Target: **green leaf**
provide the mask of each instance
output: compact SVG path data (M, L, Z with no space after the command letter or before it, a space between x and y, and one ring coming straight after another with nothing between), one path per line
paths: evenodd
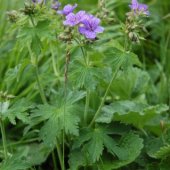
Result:
M94 90L100 81L98 80L101 80L101 75L103 75L102 70L103 72L103 68L99 68L89 64L90 65L86 65L82 59L76 59L72 64L70 70L70 76L69 76L72 81L73 85L77 88L81 88L85 87L85 88L90 90Z
M47 114L51 115L50 117L44 125L40 130L40 137L44 142L47 146L48 145L52 147L55 143L56 141L56 137L59 137L60 134L63 129L65 129L65 133L67 134L71 134L76 136L79 134L78 125L79 121L80 123L80 119L77 113L79 110L78 106L74 105L68 105L58 108L54 106L46 105L47 106L42 106L40 110L39 110L43 115L43 113L45 114L46 113L42 111L46 109L50 112ZM65 124L64 122L65 120Z
M148 122L158 115L168 110L168 106L167 105L163 105L149 106L148 105L136 102L128 101L117 101L119 102L112 103L112 104L108 106L104 106L102 110L101 116L96 120L97 122L106 123L110 123L112 120L119 121L126 124L131 124L138 128L142 129Z
M155 158L155 154L158 150L159 151L160 148L164 145L162 139L159 137L160 138L156 137L158 138L154 137L151 137L150 135L149 139L148 137L145 143L147 144L145 144L146 152L150 157Z
M123 148L119 147L119 144L114 141L110 136L106 136L105 134L104 143L105 147L106 147L108 152L112 154L113 156L117 156L120 160L125 160L128 155L125 153Z
M98 159L102 156L104 148L106 148L108 153L113 154L111 155L116 156L121 160L125 160L128 155L124 152L124 147L123 149L121 145L119 147L119 143L118 143L108 135L109 131L107 129L98 127L92 130L85 130L81 131L80 135L75 141L72 149L74 150L78 148L82 148L82 153L87 161L86 162L94 163L100 160Z
M102 130L103 129L96 129L98 128L95 129L91 131L82 131L80 136L79 137L75 142L73 146L73 149L78 148L83 145L84 141L85 142L87 143L83 146L83 150L88 156L93 163L99 160L99 159L103 152L104 146L104 134Z
M88 143L84 146L83 150L86 152L86 150L88 155L89 153L90 159L91 157L93 163L99 160L99 159L103 152L104 146L104 140L103 140L105 136L103 136L105 135L101 133L100 129L95 129L91 136L91 138Z
M147 72L140 70L142 69L136 68L131 67L127 69L122 71L119 71L119 74L113 83L111 87L111 91L113 96L114 96L121 99L130 99L140 97L140 95L145 94L146 91L149 84L149 76Z
M119 146L122 150L126 156L123 160L120 160L110 159L110 162L109 159L103 161L103 164L100 165L101 169L106 169L108 170L117 169L128 164L132 162L138 157L140 153L142 148L143 148L143 141L139 136L132 133L129 133L122 137L122 139L120 141ZM123 152L122 153L123 155Z
M30 119L29 119L27 111L31 108L32 108L32 107L31 103L27 101L27 100L23 98L23 99L18 100L16 101L7 109L6 110L3 114L4 119L5 118L8 118L11 123L15 125L16 125L16 119L18 119L22 121L23 123L27 123L27 125L30 121Z
M83 156L81 151L77 149L77 150L72 151L69 155L69 170L77 170L79 167L84 166L86 165L86 161L84 157Z
M49 27L50 22L47 20L43 20L45 21L40 21L37 23L38 24L34 26L26 25L21 28L17 37L17 38L22 40L22 42L26 43L27 41L27 43L31 41L34 37L36 34L39 37L44 38L48 37L51 33L51 32L48 27Z
M56 137L59 137L63 129L64 129L66 134L69 134L77 136L79 133L79 129L78 125L80 121L80 119L79 115L81 111L81 110L80 106L75 102L77 102L85 96L85 92L70 92L67 96L66 103L63 98L63 93L58 96L57 103L54 105L40 105L37 110L34 111L33 120L35 119L35 122L40 120L41 121L46 120L46 122L42 128L40 130L40 137L44 142L47 145L51 147L55 145L56 139Z
M32 71L29 66L30 62L30 60L25 58L24 60L20 61L20 63L11 68L5 73L4 81L5 85L6 83L7 91L9 91L13 94L15 94L19 92L21 93L23 86L25 90L25 86L29 83L28 82L32 80L32 78L30 78L32 75ZM25 54L22 52L26 50L24 50L23 49L17 53L20 53L18 54L13 53L15 54L13 55L19 55L23 57L25 57ZM16 48L20 48L19 44L18 46L17 44ZM27 55L27 51L26 51L26 55Z
M49 155L51 151L51 150L41 143L39 144L33 144L21 146L19 146L18 152L21 152L21 154L24 149L25 151L24 156L27 162L29 162L30 165L33 166L41 165L44 161L45 162Z
M48 20L41 20L43 21L39 21L36 26L35 29L36 34L43 39L43 38L47 38L48 37L49 38L51 34L51 30L49 29L50 21Z
M36 58L37 57L40 55L42 48L42 44L40 39L37 35L36 33L32 38L31 45L31 51L34 52Z
M170 145L165 146L162 147L154 154L155 158L161 159L160 158L162 159L168 157L170 154Z
M149 106L145 108L143 108L143 110L138 112L134 112L133 110L124 114L120 113L117 113L115 114L113 119L117 121L121 121L123 123L127 124L131 124L140 129L141 129L151 120L158 115L168 110L168 106L166 105L157 105L155 106Z
M125 52L123 49L121 50L117 48L113 47L110 47L106 49L107 50L103 52L106 57L104 62L109 64L108 65L112 66L112 68L116 68L114 67L116 66L120 63L122 63L122 66L125 68L130 67L134 65L142 66L141 65L141 63L138 58L137 55L131 52Z
M0 165L0 169L3 170L26 170L32 166L27 162L25 158L24 158L20 155L18 154L17 154L13 155L14 156L8 158L8 159L1 163L3 164Z
M44 21L40 21L35 25L25 25L20 29L17 37L18 39L19 45L20 43L20 48L24 48L25 47L27 48L28 45L30 45L32 50L35 54L37 56L39 55L42 49L43 43L41 43L45 40L50 40L54 39L54 34L52 37L49 27L50 23L49 20L42 20Z
M109 48L105 51L104 52L105 58L104 63L105 63L109 66L114 69L117 68L118 64L119 66L121 62L122 65L126 59L126 55L125 52L123 52L119 50L116 48L110 47L112 48Z
M118 113L122 115L125 115L129 113L130 112L139 112L144 108L144 104L135 103L130 101L120 101L116 102L111 104L112 105L104 106L102 109L101 117L100 115L99 117L96 121L96 122L105 123L110 123L113 119L114 114Z
M166 130L166 133L161 134L159 137L148 137L145 143L147 144L145 145L146 151L149 156L153 158L160 159L167 159L165 158L169 157L170 153L170 143L169 139L170 135L169 133L169 129Z
M117 101L119 102L115 102L107 106L104 106L102 109L101 117L100 115L99 117L96 121L96 122L105 123L110 123L113 119L113 115L114 117L116 113L123 115L125 115L129 113L130 112L137 112L137 113L139 112L146 107L146 104L136 103L138 102L126 101Z
M139 57L135 54L131 52L124 53L126 54L126 59L124 63L123 64L123 65L126 69L127 67L135 65L141 67L142 65L142 64L138 58Z

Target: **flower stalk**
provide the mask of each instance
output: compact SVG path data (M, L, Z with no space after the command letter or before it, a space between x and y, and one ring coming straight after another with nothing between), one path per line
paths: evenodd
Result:
M56 157L54 151L52 151L52 158L54 165L54 170L58 170L56 161Z
M38 64L37 57L34 59L33 53L31 49L29 43L28 45L28 49L31 59L33 65L35 69L35 73L36 79L38 86L39 92L43 103L46 104L47 104L47 102L44 91L40 82L39 72L38 68Z
M118 66L116 70L113 74L112 78L106 90L101 102L98 108L98 109L95 114L93 118L88 127L92 127L95 122L95 121L99 115L103 106L105 101L110 89L112 84L116 77L118 73L120 66Z
M88 112L90 100L90 92L91 91L87 90L86 95L86 101L84 115L84 123L86 126L87 122Z
M63 165L62 154L59 143L57 141L56 146L58 155L61 168L61 170L64 170L65 169Z
M4 125L4 123L2 119L0 119L0 125L2 137L3 144L4 152L5 159L7 159L8 153L7 147L6 136Z
M41 98L44 104L47 104L47 99L46 99L44 91L40 81L39 72L38 68L38 64L36 62L35 69L36 75L36 79L38 86Z
M51 52L52 64L54 73L56 77L59 77L60 76L56 66L56 61L55 56L51 48Z

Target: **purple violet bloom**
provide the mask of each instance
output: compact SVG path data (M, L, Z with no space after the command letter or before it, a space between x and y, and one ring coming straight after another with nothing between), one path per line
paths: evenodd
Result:
M56 12L59 14L65 15L66 16L74 11L74 10L77 6L77 4L73 5L73 6L69 4L67 5L63 8L63 10Z
M139 2L138 4L137 0L132 0L132 4L128 6L133 10L137 10L138 8Z
M65 25L71 26L72 27L78 24L80 24L80 23L83 19L86 14L85 11L79 11L79 12L75 14L73 13L68 14L66 17L66 20L62 23Z
M92 15L88 14L86 14L80 24L79 29L80 34L83 34L86 38L91 39L92 39L92 40L96 38L98 33L102 33L104 30L104 28L99 25L100 23L100 19L97 18Z
M136 14L136 12L140 12L146 15L149 15L148 6L146 4L142 4L140 3L136 0L132 0L132 4L130 5L129 5L132 11L133 10Z
M51 8L55 10L56 12L58 10L61 5L60 1L59 3L58 0L57 0L52 4Z

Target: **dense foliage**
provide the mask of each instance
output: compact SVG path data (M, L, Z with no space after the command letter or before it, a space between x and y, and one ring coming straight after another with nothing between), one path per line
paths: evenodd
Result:
M79 170L83 169L94 170L169 170L170 164L170 120L169 115L170 109L170 0L161 1L151 0L140 3L136 0L63 0L59 1L29 0L24 1L16 0L0 0L0 101L0 126L1 130L0 147L0 170Z

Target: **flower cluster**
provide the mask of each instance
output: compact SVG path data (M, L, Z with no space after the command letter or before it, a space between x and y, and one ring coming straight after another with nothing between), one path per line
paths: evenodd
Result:
M58 0L55 0L51 7L53 10L57 11L61 5L60 1L59 3Z
M139 13L137 12L144 14L145 15L149 15L148 6L146 4L142 4L140 3L136 0L132 0L132 3L129 5L131 9L132 10L136 13Z
M146 4L142 4L140 3L136 0L132 0L131 4L129 6L131 9L131 11L127 13L127 17L125 27L125 32L128 36L131 41L135 43L139 43L141 42L139 41L144 39L144 36L147 32L145 26L145 17L148 16L149 14L148 6ZM143 15L144 17L142 17Z
M97 36L98 33L102 33L104 30L104 28L100 26L100 19L90 14L85 12L86 11L80 11L76 13L73 13L75 8L77 7L77 4L73 5L68 4L62 9L64 10L59 10L56 8L58 11L56 12L59 14L60 14L64 15L66 19L63 23L65 26L75 27L73 26L78 26L78 29L79 33L83 35L88 39L94 40ZM55 5L58 7L57 4ZM54 10L54 5L53 8Z
M102 33L104 30L104 28L100 26L100 19L97 18L90 14L85 14L83 20L82 18L79 26L79 32L84 35L85 35L86 38L91 39L95 39L98 33Z
M8 11L7 14L9 18L10 21L12 22L16 22L19 16L18 12L14 10L10 11Z
M74 11L74 10L77 6L77 4L73 5L73 6L69 4L67 5L62 9L64 10L60 10L56 12L59 14L62 14L66 16Z

